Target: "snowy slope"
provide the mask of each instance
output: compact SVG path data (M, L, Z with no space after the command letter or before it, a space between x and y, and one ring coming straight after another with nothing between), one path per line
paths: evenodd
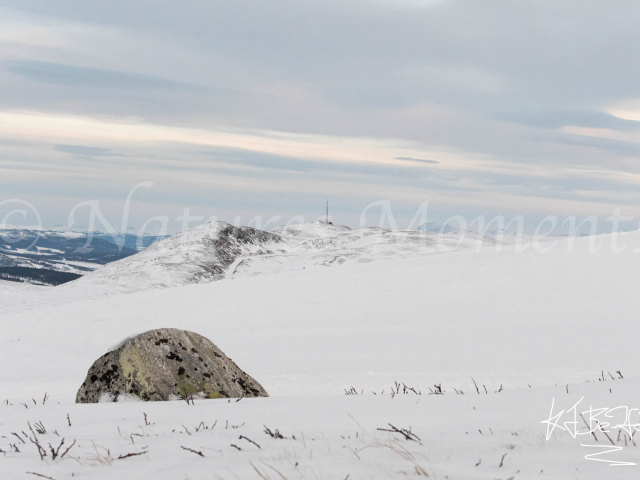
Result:
M379 228L352 230L348 227L316 222L277 228L271 233L247 227L236 227L223 222L214 222L198 226L154 244L145 251L106 266L68 285L67 288L83 288L104 285L106 292L128 292L198 283L206 283L217 280L308 269L434 254L486 245L495 245L496 241L473 234L462 236L454 234L440 235L412 230L392 231Z
M0 279L0 301L2 302L2 306L7 306L12 304L12 301L17 301L22 302L26 298L39 296L41 292L43 292L47 289L40 286L33 285L26 283L22 283L10 281L7 281Z
M637 286L640 282L640 232L619 235L616 254L611 247L612 236L568 240L518 253L515 247L458 251L365 263L349 262L338 268L315 268L90 299L76 296L80 290L57 288L60 304L0 313L2 336L0 383L0 413L0 448L7 453L0 463L1 478L24 478L28 470L56 478L140 478L150 474L157 478L404 478L426 471L432 478L636 478L638 466L615 467L583 458L594 451L580 444L611 445L604 434L574 438L558 430L547 443L544 423L554 398L557 410L568 409L584 395L584 407L635 406L640 389L640 352L632 346L639 334ZM152 404L73 405L74 396L91 363L122 337L167 325L203 333L264 386L272 398L227 403L222 401ZM42 421L48 429L42 440L56 445L61 437L78 441L70 461L41 460L29 439L23 445L10 432L29 432L27 422ZM604 458L637 462L637 449L619 428L607 433L622 450ZM411 429L421 438L421 445L380 429L390 424ZM394 381L404 382L424 395L389 396ZM266 436L263 425L280 429L287 441ZM426 395L440 383L446 395ZM352 386L364 396L342 396ZM121 459L117 456L145 451L143 455ZM45 390L52 402L41 406ZM195 432L201 421L210 428ZM240 434L262 445L258 449ZM143 412L153 424L145 426ZM593 253L591 244L603 244ZM182 448L203 452L203 457ZM20 453L10 450L16 442ZM472 378L482 393L478 396Z
M122 291L132 291L209 282L225 278L225 271L239 256L262 255L282 251L286 246L282 239L277 235L248 227L236 227L223 222L213 222L197 226L153 244L144 251L122 260L110 264L68 285L72 288L97 285L108 285L112 287L120 287Z
M264 273L279 273L289 271L298 271L311 268L335 266L354 263L368 263L373 261L415 257L471 249L480 249L486 246L495 246L498 242L489 238L470 233L463 235L454 233L442 234L430 232L424 233L414 230L393 231L385 229L372 227L352 230L344 226L337 226L317 221L291 227L282 227L273 230L286 240L291 247L285 254L243 258L230 268L229 276L233 278Z
M640 279L640 232L622 235L628 247L618 254L605 247L590 254L589 239L576 239L573 251L567 254L567 242L560 242L548 253L537 253L532 247L518 254L512 246L499 251L466 251L361 264L354 263L337 268L311 269L172 288L83 300L74 289L56 287L58 306L43 305L1 315L4 338L21 338L21 342L0 351L0 357L7 365L22 351L38 351L51 362L28 361L2 373L2 384L35 396L42 387L73 399L78 380L97 356L128 335L159 327L187 328L208 337L262 383L269 393L277 395L334 393L351 384L359 388L380 388L399 379L428 386L441 381L454 386L467 387L471 376L494 388L550 384L591 379L597 372L622 370L632 376L640 362L638 350L621 348L619 334L631 339L640 334L636 289Z

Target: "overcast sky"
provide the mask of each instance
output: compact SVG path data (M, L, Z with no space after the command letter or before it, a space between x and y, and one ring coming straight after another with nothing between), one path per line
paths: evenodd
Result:
M0 0L0 201L17 198L33 203L47 227L66 223L70 210L81 201L98 200L107 220L119 226L128 191L142 181L155 182L134 192L129 226L139 228L147 218L164 214L175 220L188 207L191 215L232 220L240 214L244 223L255 215L314 218L322 214L328 196L337 222L357 226L362 209L375 200L390 200L400 226L408 223L421 202L429 200L429 215L440 220L452 215L524 215L535 220L550 214L609 217L617 207L626 215L640 215L640 10L635 2L545 1L502 1L357 0L317 1L111 0L107 2L55 0Z

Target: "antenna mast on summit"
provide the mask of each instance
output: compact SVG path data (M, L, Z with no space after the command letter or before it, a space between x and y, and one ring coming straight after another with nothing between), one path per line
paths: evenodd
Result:
M327 198L326 207L326 223L330 223L328 221L328 200Z

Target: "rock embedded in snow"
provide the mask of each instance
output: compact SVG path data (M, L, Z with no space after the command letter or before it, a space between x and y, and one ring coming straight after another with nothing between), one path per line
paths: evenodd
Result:
M216 398L267 397L267 393L259 383L243 371L215 345L208 339L196 333L177 329L165 328L146 332L129 339L94 362L76 396L76 403L95 403L107 401L115 402L126 399L139 399L145 401L165 401L188 397Z

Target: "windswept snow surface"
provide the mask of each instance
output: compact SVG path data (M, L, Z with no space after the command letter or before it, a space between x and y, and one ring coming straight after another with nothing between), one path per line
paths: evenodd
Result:
M640 282L640 232L563 240L554 244L479 250L472 248L436 255L420 255L366 263L346 262L339 268L282 269L277 275L240 276L228 280L88 299L76 296L81 289L57 287L58 303L0 315L2 331L0 398L9 404L0 406L0 449L8 453L0 461L1 478L28 478L27 470L56 478L161 478L403 478L425 472L434 478L636 478L639 466L613 466L583 458L610 443L605 435L573 437L557 428L547 443L545 421L555 397L555 411L568 410L584 395L583 407L638 407L640 353L632 341L640 336L637 287ZM74 405L73 399L90 365L112 345L133 333L163 327L184 328L205 335L266 388L272 399L220 400L150 404ZM41 460L29 439L23 445L10 432L29 432L27 422L42 421L49 432L41 437L44 444L60 442L53 429L69 444L78 439L70 460ZM607 433L622 450L604 455L604 459L638 463L638 450L619 428ZM380 430L390 424L416 432L422 444ZM423 393L389 396L395 380ZM263 425L279 429L287 439L274 440L263 433ZM445 395L427 395L441 383ZM343 396L350 387L365 395ZM117 456L144 451L149 453L121 459ZM145 425L142 412L148 413L152 425ZM52 399L41 406L45 390ZM201 421L210 429L194 431ZM204 458L181 447L203 452ZM260 443L260 449L239 435ZM67 427L67 412L74 426Z

